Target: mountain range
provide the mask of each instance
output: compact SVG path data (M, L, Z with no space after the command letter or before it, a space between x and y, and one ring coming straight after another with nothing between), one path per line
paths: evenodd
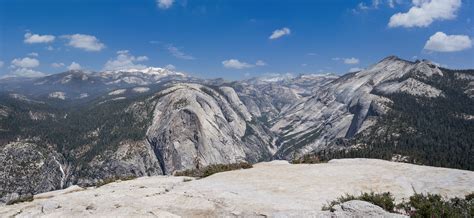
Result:
M0 167L6 170L0 171L0 203L6 203L24 196L64 188L75 184L85 186L98 184L105 180L154 175L170 175L176 172L210 165L243 162L253 163L277 159L296 160L311 156L320 160L350 157L365 157L470 170L474 170L474 137L474 70L459 70L442 68L427 60L409 61L391 56L363 70L339 76L331 74L255 78L238 81L228 81L221 79L201 79L167 69L153 68L100 72L71 71L38 78L8 78L0 80Z

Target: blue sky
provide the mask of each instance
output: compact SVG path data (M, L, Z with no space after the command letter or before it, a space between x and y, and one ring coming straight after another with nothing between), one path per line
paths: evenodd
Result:
M151 66L172 68L195 75L208 78L223 77L230 80L275 73L311 73L332 72L340 74L368 66L389 55L396 55L406 59L425 58L450 68L474 68L474 50L471 45L474 38L474 2L469 0L266 0L42 0L0 0L0 76L35 76L63 72L69 69L101 70Z

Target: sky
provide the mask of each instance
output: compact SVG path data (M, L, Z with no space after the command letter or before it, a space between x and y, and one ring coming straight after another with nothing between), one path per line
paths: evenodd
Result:
M80 69L88 71L118 70L132 68L163 67L205 78L243 79L257 76L280 74L334 73L340 74L363 69L390 55L395 55L407 60L428 59L444 67L459 69L474 68L474 0L0 0L0 77L40 76L63 72L69 69Z

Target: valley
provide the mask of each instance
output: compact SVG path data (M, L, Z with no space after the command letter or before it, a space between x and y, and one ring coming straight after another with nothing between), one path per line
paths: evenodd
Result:
M7 203L21 197L78 185L85 187L95 185L104 181L147 176L168 175L185 170L196 169L211 165L245 162L254 163L275 160L296 160L309 156L325 161L338 158L374 158L426 165L473 170L473 138L471 134L474 130L474 100L471 92L474 75L474 70L451 70L440 67L426 60L412 62L390 56L364 70L340 76L329 74L300 75L295 77L264 77L238 81L227 81L220 79L200 79L178 72L157 68L111 72L91 72L71 71L35 79L0 80L0 166L6 170L0 172L1 184L0 202Z

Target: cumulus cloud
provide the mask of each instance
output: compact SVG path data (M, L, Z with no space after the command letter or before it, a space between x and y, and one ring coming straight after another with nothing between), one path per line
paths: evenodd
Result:
M51 64L51 66L55 68L60 68L65 66L65 64L63 63L55 63L57 62Z
M286 35L290 35L291 34L291 30L289 28L285 27L284 28L275 30L269 38L270 39L277 39Z
M32 58L27 57L23 58L19 58L13 59L11 63L11 68L14 70L6 77L37 77L44 76L45 74L41 72L30 69L36 67L40 64L39 60Z
M468 49L472 47L472 42L469 36L463 35L448 35L442 32L437 32L429 38L424 47L425 51L426 50L438 52L453 52L460 51Z
M344 58L344 63L347 64L357 64L359 63L359 59L353 57L351 58Z
M75 62L73 62L66 68L69 70L80 70L82 68L81 65Z
M255 64L251 64L237 60L238 59L230 59L222 61L223 66L226 68L233 69L243 69L250 68L258 66L258 67L267 65L264 61L260 60L258 60Z
M352 10L354 13L358 13L366 11L379 9L381 5L386 5L391 8L395 8L396 5L402 3L402 0L373 0L369 2L368 1L364 1L358 3L356 8Z
M225 68L238 69L242 69L254 67L254 65L246 63L247 62L242 62L236 59L228 59L230 60L226 60L222 61L222 63Z
M365 4L366 3L360 2L357 7L359 10L367 10L371 8Z
M254 64L257 66L266 66L267 64L267 63L261 60L259 60Z
M168 50L174 57L185 60L193 60L196 58L191 55L186 54L180 50L176 47L172 45L168 45L167 48Z
M176 68L174 65L170 64L169 64L165 66L165 69L171 70L175 70Z
M12 71L10 75L7 75L7 77L39 77L47 75L43 73L39 71L38 71L28 68L16 68L18 69L14 69L14 71Z
M439 67L447 68L448 66L449 65L439 63L437 62L431 61L431 63L433 63L435 65Z
M40 63L38 59L26 57L21 59L19 58L13 59L11 63L13 68L34 68L38 66L39 66Z
M141 64L136 63L138 62L142 62L148 60L148 57L144 56L134 57L136 56L131 55L129 51L127 50L122 50L117 52L117 57L114 59L107 61L104 66L104 70L118 70L139 69L143 69L147 67L148 66Z
M361 2L357 5L357 9L362 10L377 9L381 3L380 0L372 0L372 3L369 5L365 4L367 3Z
M38 57L39 55L39 54L35 52L32 52L27 55L33 57Z
M337 61L341 61L345 64L357 64L361 61L359 59L354 57L349 58L345 58L335 57L330 60Z
M461 5L461 0L412 0L413 7L410 8L408 12L404 13L398 13L393 15L390 19L388 26L391 27L427 27L433 22L437 20L450 20L456 18L456 13Z
M98 40L95 36L82 34L75 34L71 35L66 35L62 37L65 38L69 40L68 45L75 48L82 49L86 51L94 51L92 52L100 51L105 48L105 45Z
M156 1L157 3L159 8L163 9L167 9L171 7L173 5L174 1L175 0L158 0Z
M400 3L399 1L401 0L388 0L388 4L390 8L395 8L396 3L397 4L401 4Z
M24 36L24 43L30 44L39 43L49 43L54 41L55 40L55 36L51 35L44 35L34 34L27 32Z

